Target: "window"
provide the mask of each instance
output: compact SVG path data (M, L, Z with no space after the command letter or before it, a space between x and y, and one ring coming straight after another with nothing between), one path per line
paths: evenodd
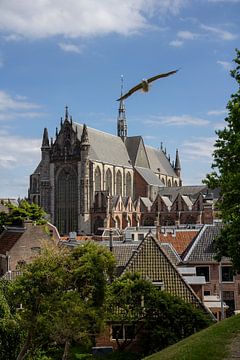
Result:
M221 272L222 282L233 282L233 271L232 266L222 266L221 268Z
M111 336L112 340L121 340L134 339L135 337L135 326L133 325L128 324L124 325L119 324L115 324L113 325L112 326L112 332Z
M205 290L204 292L204 296L210 296L211 294L209 290Z
M141 241L144 239L144 234L140 233L139 235L138 233L138 240Z
M209 267L207 266L197 266L196 269L196 275L199 276L204 276L207 283L208 281L209 283Z
M122 175L120 171L120 170L117 171L116 180L116 195L122 195Z
M100 191L101 189L101 173L99 167L97 167L95 171L95 191Z
M106 173L106 189L110 194L111 196L112 194L112 174L110 169L108 169Z
M31 247L31 251L34 253L39 254L41 253L41 248L36 246L37 247Z
M126 176L126 196L130 197L131 195L131 186L132 188L131 182L132 184L131 179L131 174L128 172Z

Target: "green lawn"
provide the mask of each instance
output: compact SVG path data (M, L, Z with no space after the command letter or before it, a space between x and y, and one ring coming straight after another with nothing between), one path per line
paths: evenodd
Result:
M208 328L201 331L159 352L145 358L144 360L201 360L205 359L210 360L220 360L225 358L228 352L228 345L235 336L240 333L240 315L236 315L223 321L213 325Z

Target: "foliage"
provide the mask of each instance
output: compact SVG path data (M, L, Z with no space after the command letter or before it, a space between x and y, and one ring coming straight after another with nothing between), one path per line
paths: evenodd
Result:
M240 229L240 158L240 75L240 51L236 49L236 57L234 60L236 64L235 70L231 71L231 76L236 80L238 88L237 92L231 96L231 98L227 105L228 115L225 120L226 124L225 129L216 131L218 138L214 146L212 170L216 169L212 173L207 175L206 183L212 188L220 187L221 201L219 207L220 212L225 226L221 234L216 243L218 261L222 256L226 256L230 257L236 270L240 270L240 243L239 239Z
M107 281L108 277L112 275L114 264L114 260L112 254L103 247L89 242L87 242L70 251L63 249L47 249L30 264L25 267L23 275L18 277L13 284L13 292L16 303L22 303L23 309L20 314L20 324L26 330L27 334L24 345L18 359L23 359L26 354L45 344L55 343L61 345L65 345L63 358L67 358L71 343L74 341L85 344L90 344L99 331L104 315L102 309Z
M108 301L108 312L111 322L118 324L133 325L135 330L131 339L125 339L123 342L116 339L119 349L122 350L130 345L135 336L144 354L148 354L163 348L209 325L210 320L201 310L197 309L178 298L160 290L150 282L141 278L140 274L126 274L113 282L109 290Z
M17 319L17 314L11 314L11 308L8 303L6 296L7 292L8 284L1 280L0 283L0 358L7 360L15 360L19 351L21 343L23 336L23 332L19 326ZM6 289L3 292L3 286Z
M8 214L7 213L2 211L1 213L0 211L0 235L1 233L4 229L4 224L5 226L8 218Z
M236 315L215 324L171 346L161 351L146 358L145 360L201 360L203 359L220 360L233 358L229 355L230 349L229 345L234 338L240 334L240 315Z
M0 234L4 229L3 225L14 226L22 226L24 221L27 220L31 220L36 222L36 224L42 224L46 223L46 220L44 219L45 213L42 208L38 206L39 205L32 203L31 205L28 201L24 200L21 200L18 206L7 202L6 206L7 206L9 211L8 213L4 212L0 212Z

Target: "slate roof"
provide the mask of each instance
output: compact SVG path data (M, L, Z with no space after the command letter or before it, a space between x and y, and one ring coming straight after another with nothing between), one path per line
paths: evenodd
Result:
M140 197L140 199L146 208L150 210L150 209L152 205L152 204L151 200L147 197Z
M159 194L164 196L168 196L172 202L175 200L178 194L185 195L189 196L191 199L196 199L200 193L207 193L207 191L208 189L206 185L202 185L198 186L191 186L171 187L166 187L159 189Z
M166 156L163 152L162 150L154 148L149 146L145 146L148 158L150 164L150 168L155 172L159 172L159 167L161 173L167 175L175 177L177 177L177 176L169 161Z
M183 261L189 263L214 262L217 262L214 258L216 254L214 247L214 240L220 233L221 227L222 229L222 224L213 225L205 225L201 230L196 238L189 247L186 251L183 257ZM228 260L226 257L221 260Z
M25 228L7 228L7 229L3 231L3 232L0 236L0 254L6 255L6 252L10 251L11 249L20 238L23 234L25 230Z
M136 170L142 177L148 185L152 185L160 187L162 187L165 185L162 182L155 174L151 169L139 167L135 167Z
M125 139L125 144L130 158L133 166L140 166L144 167L149 168L149 164L146 152L145 146L143 140L141 136L133 136L131 137L127 137L126 141Z
M161 233L158 235L158 239L162 242L171 244L177 253L180 255L184 252L194 238L198 235L199 231L197 230L176 230L174 234L170 233Z
M164 243L158 242L173 264L176 265L180 263L181 261L181 260L180 256L179 256L174 248L171 243Z
M127 151L126 147L124 143L120 137L107 133L88 127L87 126L88 136L90 145L90 160L94 160L115 165L124 166L132 169L130 158ZM77 128L78 138L81 141L81 137L83 128L83 124L74 123L73 127Z

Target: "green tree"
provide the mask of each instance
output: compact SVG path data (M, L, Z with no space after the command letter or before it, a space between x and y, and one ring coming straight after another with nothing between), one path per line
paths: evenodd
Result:
M112 274L114 266L114 260L112 255L107 249L93 243L87 242L70 251L63 249L46 249L42 255L38 257L24 269L23 275L18 277L13 284L12 289L16 303L21 304L23 308L20 313L20 324L27 334L22 348L18 356L18 360L23 359L28 355L33 353L36 349L45 346L46 349L52 343L56 343L64 346L63 359L68 359L71 343L75 341L81 344L90 343L99 331L102 322L104 318L104 313L102 307L104 300L106 287L108 279Z
M216 240L217 259L220 260L222 256L226 256L231 257L235 270L240 271L240 185L240 98L240 51L236 49L236 57L234 61L237 67L231 71L231 76L235 79L238 88L236 93L232 94L230 100L227 105L228 115L225 119L226 124L224 129L216 132L218 137L215 143L215 149L213 153L213 162L212 166L213 172L207 175L206 182L210 188L214 188L219 187L221 198L219 205L220 215L223 221L224 226L220 236Z
M31 204L26 200L20 200L19 205L15 205L10 203L6 203L6 207L7 206L9 211L8 213L4 212L0 212L0 234L4 229L4 225L11 226L22 226L24 221L26 220L30 220L34 221L38 224L42 224L46 223L45 216L46 215L42 208L38 206L39 205L33 203Z
M0 282L0 358L7 360L15 360L19 351L23 337L23 332L20 327L18 321L18 316L15 310L12 313L11 304L10 306L11 301L8 297L9 291L8 292L10 283L5 280L1 279Z
M119 350L126 349L132 342L135 337L144 354L149 354L159 350L209 325L210 319L203 311L195 308L190 304L185 303L184 301L165 292L159 289L149 281L142 279L139 274L131 274L129 273L117 279L109 286L108 303L108 318L112 325L116 324L115 329L116 342ZM128 335L124 340L120 340L118 336L127 325L128 331Z

